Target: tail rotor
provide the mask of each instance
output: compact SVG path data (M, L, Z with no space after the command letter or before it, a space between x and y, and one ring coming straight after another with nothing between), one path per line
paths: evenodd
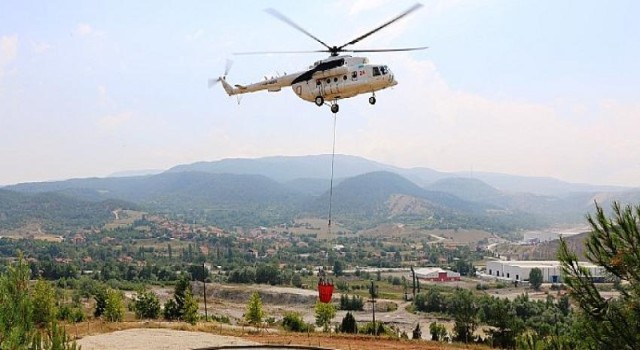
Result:
M210 78L208 81L208 88L211 88L224 80L226 80L226 76L227 76L234 62L228 59L227 58L226 62L224 74L218 78Z

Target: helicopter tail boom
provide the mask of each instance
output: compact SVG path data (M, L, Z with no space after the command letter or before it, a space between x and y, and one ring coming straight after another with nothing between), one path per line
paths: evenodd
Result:
M221 82L223 87L225 91L229 96L238 94L239 93L240 93L239 88L236 88L232 87L229 83L228 84L224 78L220 78L220 82Z

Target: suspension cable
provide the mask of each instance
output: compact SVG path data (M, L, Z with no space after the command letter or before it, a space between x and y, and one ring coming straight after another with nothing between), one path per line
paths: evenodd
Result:
M329 203L328 224L329 230L331 230L332 212L332 202L333 190L334 168L335 149L336 137L336 129L337 113L333 113L333 143L332 150L331 167L330 188L329 199Z

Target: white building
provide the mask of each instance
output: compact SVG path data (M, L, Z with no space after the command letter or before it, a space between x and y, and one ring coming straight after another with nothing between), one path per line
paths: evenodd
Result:
M456 281L460 281L460 275L459 273L435 267L427 267L415 269L415 274L418 279L422 280L443 282Z
M534 267L542 270L543 282L552 283L557 283L562 282L561 269L559 261L488 261L486 268L487 274L496 278L514 281L528 281L530 272ZM595 281L603 280L605 271L602 267L588 262L579 262L579 265L589 269Z

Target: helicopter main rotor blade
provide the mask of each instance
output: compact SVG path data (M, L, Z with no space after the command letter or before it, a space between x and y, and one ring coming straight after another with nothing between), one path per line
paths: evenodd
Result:
M227 58L224 72L224 76L227 76L234 62L228 59Z
M233 55L258 55L279 54L298 54L319 53L326 53L331 52L328 50L312 50L308 51L263 51L243 52L233 53Z
M344 51L343 48L349 45L352 45L358 42L375 33L384 28L401 19L406 16L422 7L424 5L417 3L410 8L399 15L378 27L355 39L337 48L337 51Z
M321 40L313 35L303 28L276 10L272 8L271 8L264 10L268 13L289 25L305 34L318 42L324 46L328 49L331 49L331 47Z
M412 51L423 50L429 48L426 46L424 47L400 48L382 49L369 49L347 50L342 50L342 52L362 53L379 52L395 52L408 51Z

